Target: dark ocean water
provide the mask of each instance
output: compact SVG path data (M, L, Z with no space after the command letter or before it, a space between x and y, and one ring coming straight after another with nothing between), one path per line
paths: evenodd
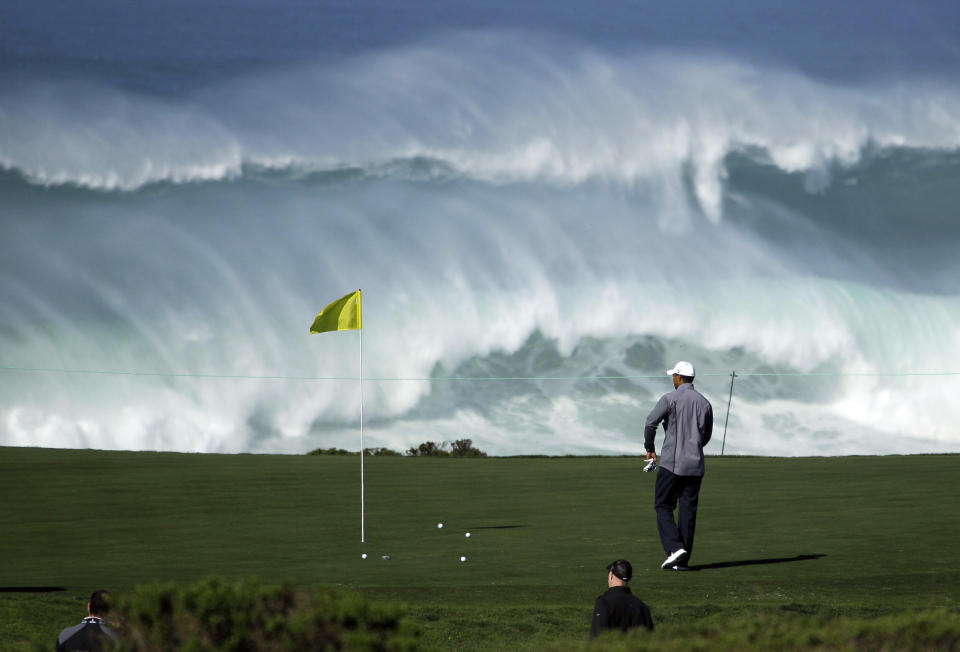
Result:
M950 4L812 3L774 10L760 3L727 3L701 11L629 4L355 3L12 3L0 13L0 444L212 451L299 452L322 446L355 447L360 403L358 332L308 336L311 319L326 303L361 286L364 290L363 375L366 445L404 448L422 441L470 438L490 453L627 453L641 449L642 418L669 382L663 372L680 358L696 362L699 386L725 418L731 371L738 372L725 452L787 455L955 451L960 440L955 375L960 369L960 269L957 261L960 155L957 8Z

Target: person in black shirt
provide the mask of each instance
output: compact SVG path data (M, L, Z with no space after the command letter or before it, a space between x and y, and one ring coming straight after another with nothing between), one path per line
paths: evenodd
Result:
M77 651L98 652L102 650L110 650L118 640L116 633L105 624L104 619L109 612L111 603L109 594L105 591L99 590L93 593L87 605L88 615L80 624L64 629L59 635L56 647L56 652L73 652Z
M590 635L593 639L602 631L610 629L624 631L642 626L651 631L655 628L649 607L630 591L628 584L632 576L632 567L629 561L622 558L613 562L606 567L608 574L608 590L597 598L594 609Z

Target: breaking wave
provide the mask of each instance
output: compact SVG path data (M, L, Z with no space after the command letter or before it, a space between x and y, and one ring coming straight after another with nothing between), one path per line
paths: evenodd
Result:
M726 452L790 455L953 451L960 441L951 378L902 374L953 372L960 353L960 269L955 254L960 138L960 89L954 81L910 81L840 86L732 59L648 51L621 58L541 37L485 33L433 40L341 62L258 74L176 99L137 95L90 83L23 83L0 96L0 397L0 444L205 451L300 452L321 446L355 447L359 370L359 334L306 335L310 320L324 304L359 286L364 290L363 370L367 444L403 448L422 441L469 437L491 454L638 452L641 419L667 383L662 371L678 359L693 359L701 372L697 383L724 415L731 371L765 373L735 380ZM912 407L931 397L948 407L934 417Z

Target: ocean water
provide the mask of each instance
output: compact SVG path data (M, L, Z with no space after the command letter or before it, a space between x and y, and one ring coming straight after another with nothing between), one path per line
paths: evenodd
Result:
M761 3L734 2L705 12L610 3L455 4L274 3L9 3L0 13L0 445L192 451L301 453L319 447L358 448L361 383L365 445L403 449L421 442L469 438L490 454L639 454L644 417L660 394L672 388L664 371L681 358L697 364L697 387L713 401L718 428L707 453L809 455L956 452L960 444L960 161L960 50L954 40L960 9L943 4L815 3L773 11ZM359 287L364 294L364 331L308 335L309 324L322 306Z

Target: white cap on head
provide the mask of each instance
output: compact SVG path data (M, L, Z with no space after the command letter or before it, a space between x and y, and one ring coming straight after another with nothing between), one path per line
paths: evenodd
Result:
M668 370L666 373L671 376L675 374L678 374L682 376L693 377L695 376L695 369L692 363L684 361L680 361L675 365L673 369Z

